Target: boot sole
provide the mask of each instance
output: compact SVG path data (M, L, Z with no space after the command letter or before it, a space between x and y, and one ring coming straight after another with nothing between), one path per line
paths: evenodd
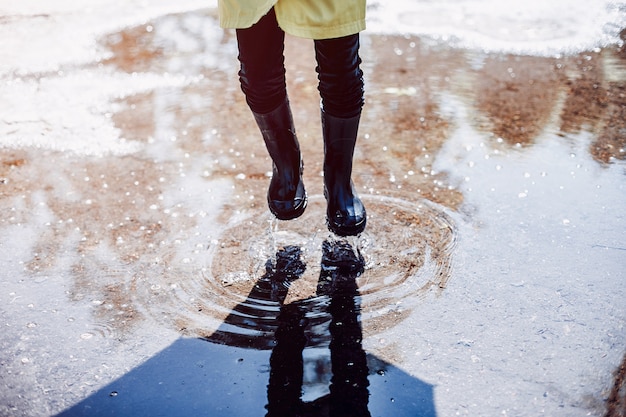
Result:
M335 234L341 237L354 236L358 235L363 232L366 226L367 220L365 216L363 221L352 226L347 226L336 224L330 221L328 214L326 223L329 230Z
M300 217L304 212L307 206L307 198L305 197L302 204L294 208L294 210L286 211L285 212L277 210L272 206L271 201L268 201L268 205L271 213L280 220L291 220Z

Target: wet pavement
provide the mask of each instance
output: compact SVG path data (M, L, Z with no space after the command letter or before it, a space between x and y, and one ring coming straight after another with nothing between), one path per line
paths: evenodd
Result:
M276 415L435 416L470 415L561 416L618 415L625 402L618 371L626 349L626 51L616 45L552 58L456 49L433 39L364 33L361 41L367 93L352 177L368 209L368 227L361 236L340 241L325 228L321 177L323 153L312 42L288 37L286 51L289 93L305 165L304 172L310 203L303 217L286 223L271 217L264 199L272 166L238 85L234 33L218 29L215 9L165 12L156 7L140 25L114 16L95 39L81 37L73 48L53 40L72 38L48 30L89 25L92 11L5 15L0 21L1 33L19 33L39 24L32 41L21 38L1 46L0 89L0 322L0 416L151 415Z

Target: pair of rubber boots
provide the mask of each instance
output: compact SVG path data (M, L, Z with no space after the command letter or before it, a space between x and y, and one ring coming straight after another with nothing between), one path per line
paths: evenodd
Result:
M324 143L324 192L327 202L327 223L329 230L339 236L354 236L362 232L366 225L366 211L354 188L351 178L353 155L356 141L360 115L349 118L340 118L329 115L322 110L321 114ZM267 195L269 209L278 219L287 220L299 217L305 210L307 203L307 197L302 178L303 166L289 103L286 99L278 108L267 114L253 114L261 132L267 149L273 162L273 173Z

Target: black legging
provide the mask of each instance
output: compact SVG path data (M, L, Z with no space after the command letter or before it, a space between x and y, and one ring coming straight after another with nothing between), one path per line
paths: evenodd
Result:
M241 67L239 72L241 87L246 97L246 101L253 112L260 114L266 114L277 108L287 97L284 61L284 32L278 25L273 7L266 15L249 29L236 29ZM363 74L360 68L359 45L359 33L339 38L318 40L314 41L318 78L319 82L318 87L322 100L322 105L325 112L335 117L348 118L358 115L364 103L363 94L364 89Z

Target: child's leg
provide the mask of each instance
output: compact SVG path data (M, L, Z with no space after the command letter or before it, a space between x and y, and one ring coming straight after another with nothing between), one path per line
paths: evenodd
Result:
M284 60L284 32L279 28L273 9L250 29L237 29L237 35L241 67L239 72L241 87L263 137L267 149L273 161L273 173L267 195L269 209L278 219L287 220L300 216L305 210L307 203L306 193L302 179L302 166L300 150L286 92Z

